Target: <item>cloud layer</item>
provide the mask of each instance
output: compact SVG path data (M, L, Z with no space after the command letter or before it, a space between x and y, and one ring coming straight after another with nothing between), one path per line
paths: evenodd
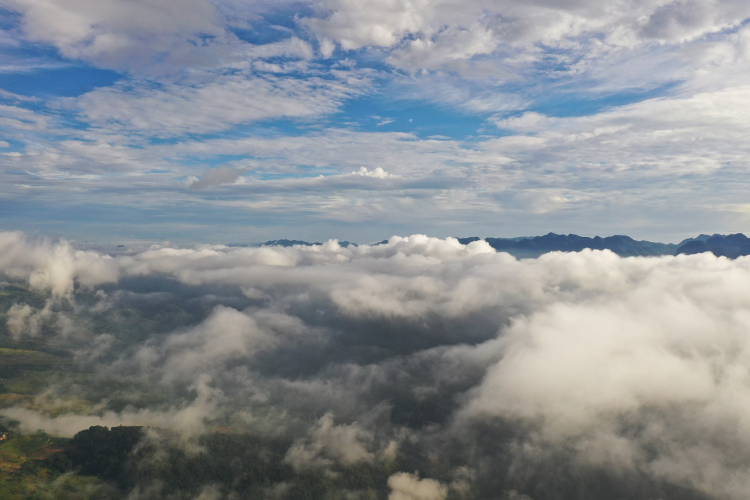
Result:
M98 382L87 388L61 380L32 405L2 410L29 432L41 428L67 436L91 424L134 424L171 427L189 438L220 426L294 438L284 461L298 471L321 470L400 457L422 463L419 476L401 473L390 478L391 498L440 499L465 491L480 497L503 489L507 497L553 498L555 480L577 485L606 479L611 494L681 487L687 498L742 498L750 482L745 466L750 449L750 434L744 419L749 398L748 344L750 260L718 258L710 254L654 258L620 258L607 250L547 254L537 259L519 260L491 249L483 240L462 246L457 240L422 236L392 237L387 244L342 248L334 240L315 247L153 247L111 255L78 250L63 241L34 240L17 233L3 233L2 273L51 296L51 300L76 301L76 312L68 312L68 333L54 324L41 335L78 347L77 362L95 371ZM7 312L8 335L19 340L33 334L25 322L37 312L27 304L17 303ZM51 418L40 411L73 394L95 402L83 415L65 412ZM132 403L115 410L97 385L122 384L114 393ZM120 322L109 333L96 333L86 326L88 317ZM133 338L123 313L135 310L144 331ZM180 326L163 322L167 311L192 310ZM50 304L46 319L64 314Z

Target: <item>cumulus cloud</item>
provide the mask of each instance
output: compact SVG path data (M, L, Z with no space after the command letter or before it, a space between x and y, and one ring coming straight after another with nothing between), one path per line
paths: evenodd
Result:
M437 481L433 479L420 479L415 474L401 473L392 475L388 480L388 484L392 491L387 499L392 500L446 500L448 493L448 489Z
M348 465L360 462L369 462L373 460L373 456L368 450L366 445L368 441L372 441L372 436L356 424L346 425L335 425L332 413L326 413L312 429L308 438L299 440L293 444L286 454L285 461L298 470L323 467L336 463Z
M3 273L13 278L26 280L34 289L49 290L56 296L70 296L76 283L85 286L94 286L109 282L116 282L119 276L118 271L111 257L94 252L74 249L67 241L30 240L22 232L2 232L0 236L0 268Z
M32 309L29 305L25 304L22 306L18 304L13 304L7 313L7 323L8 329L12 337L17 340L28 330L33 335L38 333L38 328L29 324L31 319Z
M388 178L399 177L399 176L387 172L381 167L377 167L371 171L363 166L357 171L351 172L351 175L355 175L363 177L370 177L380 179L384 179Z
M463 411L465 416L498 415L537 423L540 441L560 443L573 440L588 463L612 463L630 469L643 468L679 484L690 484L712 495L739 497L748 479L735 477L732 463L747 451L748 434L742 420L744 397L736 388L746 385L746 361L747 299L736 287L747 271L747 262L733 264L703 257L695 260L651 261L652 268L638 280L638 286L613 289L595 298L557 301L530 316L516 320L497 343L500 360L491 368ZM699 470L706 459L726 453L726 459L711 458L718 467L709 471ZM664 447L658 459L648 460L647 448ZM704 273L724 269L717 281ZM632 425L642 426L642 432L632 435Z
M233 359L249 358L257 351L274 345L275 339L260 329L252 318L234 309L218 305L211 315L203 323L188 331L170 335L159 348L147 346L135 354L136 360L144 366L158 364L165 382L186 377L190 380L194 379L197 373L205 374L222 368Z
M7 328L12 338L17 341L22 339L39 337L43 332L56 334L64 338L70 337L78 332L78 328L73 319L61 311L59 301L53 298L46 301L44 307L36 310L27 304L14 304L7 310Z

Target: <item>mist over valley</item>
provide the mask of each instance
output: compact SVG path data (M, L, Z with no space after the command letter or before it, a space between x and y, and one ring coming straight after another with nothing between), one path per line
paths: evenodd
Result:
M582 499L640 498L741 499L748 489L750 444L745 415L750 397L749 347L750 261L703 254L623 258L606 249L547 253L537 258L520 260L479 240L467 243L418 235L391 238L384 244L341 247L335 240L316 245L242 247L154 245L110 253L80 249L64 240L33 238L17 233L0 233L2 324L0 417L11 439L0 445L4 457L27 441L38 448L4 470L4 486L18 498L195 498Z

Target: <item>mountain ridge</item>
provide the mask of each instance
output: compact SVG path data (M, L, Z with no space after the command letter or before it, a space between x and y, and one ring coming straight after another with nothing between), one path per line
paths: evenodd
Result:
M663 243L644 240L636 240L626 235L620 235L587 237L574 234L563 235L550 232L542 236L506 238L482 237L477 236L456 238L461 244L468 244L474 241L483 240L496 250L508 253L518 258L535 258L552 251L577 252L585 249L602 250L610 250L622 257L641 256L655 256L689 254L711 252L715 255L735 258L750 254L750 238L741 233L725 235L717 234L710 235L701 234L694 238L688 238L678 243ZM301 240L280 239L267 241L258 246L280 246L287 247L297 245L307 246L320 245L320 242L311 243ZM358 244L343 240L340 245L344 247ZM373 245L387 244L388 240L381 240Z

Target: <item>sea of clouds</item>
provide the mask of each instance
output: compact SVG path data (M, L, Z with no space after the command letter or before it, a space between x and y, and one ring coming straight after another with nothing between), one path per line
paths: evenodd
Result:
M556 252L520 261L480 240L463 246L456 240L423 236L393 237L385 244L342 247L334 240L315 246L276 247L172 246L166 244L109 253L80 249L66 241L31 238L20 232L0 233L0 272L11 280L22 280L50 297L43 309L18 302L7 311L7 331L17 342L40 336L39 324L53 320L56 344L75 346L75 362L105 380L118 380L123 392L159 394L154 403L114 407L104 395L87 412L61 411L51 413L21 405L0 411L28 433L41 429L67 437L91 425L144 425L175 429L187 441L220 425L271 435L297 435L284 460L297 470L324 470L334 464L370 462L408 452L431 457L435 469L444 471L439 481L422 474L395 474L389 481L393 500L445 498L449 495L483 498L524 498L516 489L537 498L594 498L579 487L604 476L616 493L654 499L665 485L680 488L682 498L745 498L750 481L750 258L731 260L707 254L624 259L608 251ZM170 303L201 311L189 324L122 342L117 332L93 333L90 318L131 307L147 312ZM41 396L49 400L92 396L92 391L62 377Z

